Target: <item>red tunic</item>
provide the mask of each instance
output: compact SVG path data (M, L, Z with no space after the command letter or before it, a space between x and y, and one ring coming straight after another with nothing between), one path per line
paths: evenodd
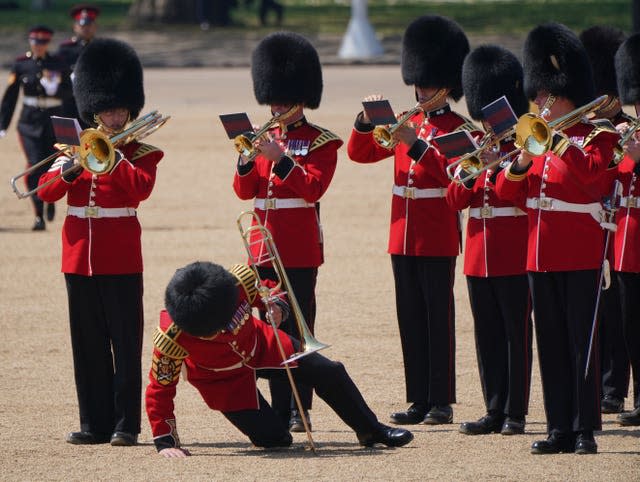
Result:
M640 198L640 177L635 171L637 165L630 157L626 156L618 167L618 178L622 184L623 192L622 204L616 214L617 229L615 234L614 253L614 267L616 271L640 273Z
M534 204L546 198L542 203L552 205L551 211L528 206L528 241L527 270L537 272L599 269L603 259L604 237L598 216L598 206L593 209L593 215L587 212L571 212L560 206L558 201L575 205L595 205L606 195L601 180L613 158L613 147L619 137L616 133L599 130L592 124L581 122L563 131L575 145L569 145L560 157L551 150L544 155L535 157L525 176L511 176L509 167L499 174L497 182L497 192L502 198L515 200L524 197Z
M285 267L306 268L319 267L323 262L323 242L318 210L316 205L328 188L333 177L337 163L337 151L343 143L338 137L326 130L307 123L304 119L289 126L286 133L282 133L280 127L270 130L270 134L281 141L287 157L276 166L265 157L258 155L254 164L246 165L249 170L241 175L236 171L233 182L233 188L239 198L245 200L254 199L275 200L275 209L254 208L262 223L271 233ZM287 199L303 200L310 204L308 207L277 208L278 201ZM260 243L252 244L252 252L255 258L259 257Z
M234 411L259 408L256 368L281 368L282 357L278 348L275 332L271 326L251 315L252 306L248 300L245 291L239 288L240 296L234 319L237 323L235 332L223 332L210 339L194 337L177 329L166 311L161 311L159 329L163 334L174 330L173 339L181 353L167 349L159 349L159 343L155 343L152 364L149 376L149 384L146 390L146 408L154 438L169 435L176 437L174 406L174 400L181 367L184 361L187 379L199 392L210 408L222 411ZM279 330L279 338L287 357L295 352L289 336ZM257 306L262 301L256 296L253 305Z
M348 143L348 157L357 163L374 163L394 155L394 182L395 186L422 189L442 188L442 197L413 199L396 195L392 196L390 229L388 252L394 254L417 256L457 256L459 252L459 222L458 213L446 204L446 189L450 182L445 169L449 161L434 148L427 148L416 161L409 156L409 147L400 143L392 150L379 146L372 137L372 130L360 130L357 126L353 130ZM431 113L427 116L420 112L409 120L417 126L416 131L419 139L429 141L434 137L463 128L472 129L468 120L451 110L447 108Z
M525 212L525 197L521 193L516 202L502 199L495 191L495 180L497 173L493 170L487 170L477 178L471 190L459 183L451 183L448 188L447 201L453 210L462 210L469 207L484 214L489 217L480 218L469 216L467 224L464 263L464 274L468 276L487 277L525 274L526 260L528 221ZM494 216L495 208L507 208L506 212L518 209L523 215ZM513 150L513 142L502 145L500 156ZM509 160L507 159L498 170L501 170Z
M141 227L137 216L107 218L82 218L67 214L62 231L62 272L84 275L121 274L141 273L143 269L141 243ZM157 164L163 157L163 152L149 145L133 142L119 147L124 158L116 164L110 173L97 176L85 170L71 183L60 179L39 191L39 197L46 202L55 202L67 194L67 205L76 207L97 206L104 208L137 208L139 203L150 196L155 182ZM44 183L61 172L63 158L59 158L48 172L41 176L39 183Z

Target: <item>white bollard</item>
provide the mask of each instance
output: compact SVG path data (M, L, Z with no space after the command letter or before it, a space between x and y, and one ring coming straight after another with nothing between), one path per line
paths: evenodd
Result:
M367 0L352 0L351 5L351 16L347 30L338 53L338 58L351 59L364 59L379 56L383 54L383 48L377 38L373 29L368 20L367 7Z

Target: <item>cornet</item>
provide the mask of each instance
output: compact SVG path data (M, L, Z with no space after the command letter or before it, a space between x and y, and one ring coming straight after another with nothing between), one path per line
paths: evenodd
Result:
M390 126L376 126L373 131L372 135L377 144L387 149L392 149L397 145L398 141L393 139L393 135L397 129L408 122L414 115L423 110L420 103L400 117L396 123Z
M82 168L96 175L108 174L114 166L116 161L115 151L116 145L129 143L134 140L141 140L154 132L165 124L170 117L163 117L156 110L133 122L130 127L109 138L104 132L95 128L87 128L80 133L80 146L64 145L56 145L57 151L51 155L11 178L10 182L13 190L19 199L26 198L68 174ZM17 186L17 181L50 162L61 155L65 155L73 159L79 159L79 164L75 164L44 183L29 191L23 192Z
M254 160L259 153L259 150L255 147L254 142L264 135L277 121L281 114L276 114L259 129L255 132L250 132L237 135L234 139L234 146L239 153L244 156L250 161Z

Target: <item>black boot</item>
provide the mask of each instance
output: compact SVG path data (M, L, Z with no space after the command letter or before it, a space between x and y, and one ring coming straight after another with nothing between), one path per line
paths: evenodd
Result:
M447 424L451 424L453 421L453 411L450 405L445 405L441 406L436 406L432 407L426 415L423 421L426 424L430 425Z
M618 415L617 420L620 425L625 426L636 426L640 425L640 407L636 407L635 409L629 412L625 412Z
M413 403L406 411L391 413L391 419L392 423L403 425L410 424L417 424L422 423L428 411L428 405L421 403Z
M570 453L575 452L573 437L567 434L552 434L545 440L536 441L531 445L531 454L547 454Z
M500 433L503 427L504 417L503 415L493 414L488 413L477 421L473 422L465 422L460 425L459 432L468 435L477 435L495 433Z
M33 225L32 230L33 231L44 231L46 228L45 222L43 218L41 216L37 216Z
M400 428L394 428L381 424L379 429L375 433L361 434L357 434L360 445L367 447L371 447L378 443L391 447L400 447L405 445L412 441L414 437L410 431Z
M597 454L597 445L593 435L593 431L584 431L577 434L576 439L575 448L574 450L576 454Z

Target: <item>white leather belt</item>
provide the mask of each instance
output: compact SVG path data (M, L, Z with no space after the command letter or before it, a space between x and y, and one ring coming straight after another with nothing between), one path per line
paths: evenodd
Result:
M33 107L46 108L52 108L62 106L62 100L56 98L44 97L28 96L24 96L23 101L24 105Z
M534 209L538 209L546 211L568 212L579 213L587 213L593 215L597 215L602 209L601 203L596 202L583 204L577 203L571 203L552 198L548 198L527 198L526 203L527 208Z
M256 198L254 202L254 207L261 210L265 210L297 208L308 208L315 207L315 203L310 203L301 198L267 198L269 199Z
M470 208L469 211L469 216L473 218L479 219L483 219L496 217L517 216L522 216L527 214L520 209L516 207L512 206L508 207L504 207L482 206L484 207Z
M438 198L442 198L446 196L446 188L429 188L419 189L414 187L400 186L394 185L392 190L393 194L404 198L413 199Z
M631 208L640 208L640 197L636 196L625 196L627 197L622 197L621 200L620 204L622 207Z
M126 207L120 208L105 208L97 206L88 206L84 207L68 206L67 211L67 215L69 215L81 218L108 218L127 217L136 216L136 212L135 208Z

